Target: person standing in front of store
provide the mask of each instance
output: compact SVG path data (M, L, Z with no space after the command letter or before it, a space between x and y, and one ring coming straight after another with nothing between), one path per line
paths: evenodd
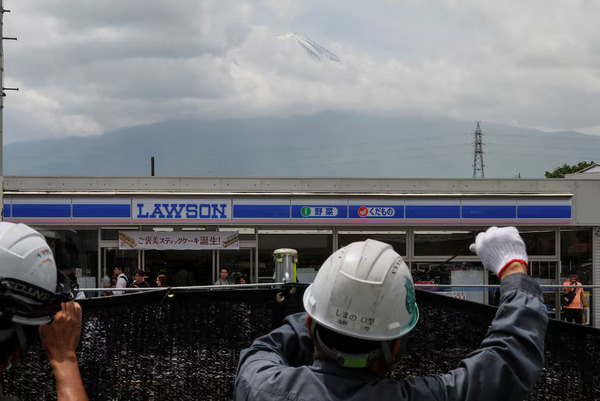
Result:
M140 269L139 269L135 271L134 278L134 284L135 288L148 288L150 287L149 283L145 281L144 275L144 271Z
M114 295L112 291L110 290L116 288L117 278L117 276L116 275L112 275L110 282L104 287L107 289L104 293L105 296L110 296Z
M227 268L223 267L220 270L219 279L215 281L214 285L229 285L233 284L228 280L229 273L229 271Z
M167 287L168 285L168 279L166 275L164 274L159 274L156 278L156 286L159 287Z
M569 280L564 282L563 285L570 285L577 286L577 288L569 287L563 289L564 294L568 294L572 291L576 291L575 296L570 304L563 307L564 316L566 321L581 324L583 323L582 317L585 310L585 306L582 283L578 281L578 274L575 272L571 272L569 275Z
M114 275L117 276L117 281L115 287L115 288L119 289L123 289L127 287L128 280L126 275L125 275L122 267L114 267ZM123 295L125 291L123 291L113 290L113 294L116 295Z

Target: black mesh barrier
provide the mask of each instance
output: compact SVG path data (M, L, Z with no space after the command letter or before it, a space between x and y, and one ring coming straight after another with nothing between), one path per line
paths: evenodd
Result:
M261 289L239 288L222 290L161 291L83 300L84 326L78 356L84 384L90 400L231 400L239 352L259 336L280 325L285 315L303 310L301 298L306 286L301 284ZM390 376L397 378L444 373L456 367L461 359L479 346L495 313L494 307L454 299L430 292L416 291L422 318L412 333L408 351ZM551 320L546 341L546 363L542 375L527 400L600 400L600 381L593 379L600 377L600 331L588 327ZM33 348L22 363L10 369L2 377L5 394L15 395L24 400L55 400L56 396L51 370L39 345Z
M401 359L399 364L391 375L395 378L441 374L457 367L460 360L479 347L496 312L496 307L460 300L429 292L417 290L417 300L421 316L419 323L411 333L408 351ZM540 377L526 400L595 400L600 400L600 381L593 378L600 378L600 330L585 326L551 319L548 328L545 345L545 365Z

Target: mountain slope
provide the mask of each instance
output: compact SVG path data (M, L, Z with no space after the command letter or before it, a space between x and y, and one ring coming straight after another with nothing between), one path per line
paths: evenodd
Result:
M79 137L9 144L4 147L4 175L141 176L150 175L150 157L155 156L157 176L302 177L415 177L468 178L472 176L474 123L449 120L414 120L349 113L327 112L314 115L283 118L262 118L209 121L180 120L127 128L95 137L83 138ZM600 151L600 138L572 132L550 133L481 123L484 134L485 178L543 178L545 172L565 163L572 164L582 160L592 160Z

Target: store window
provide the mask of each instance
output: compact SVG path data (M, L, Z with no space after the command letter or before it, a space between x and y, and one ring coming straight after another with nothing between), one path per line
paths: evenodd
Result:
M572 230L561 230L560 235L561 259L561 267L560 278L566 280L570 271L578 272L579 280L582 284L592 284L592 233L590 229L574 229Z
M526 246L526 251L529 256L556 256L556 230L526 230L520 229L519 232Z
M219 231L234 231L239 233L240 241L240 248L236 250L225 249L218 252L218 265L215 272L215 281L218 277L218 273L221 267L226 267L229 271L229 275L228 279L234 284L248 283L256 282L254 275L254 259L256 248L256 230L252 227L219 227Z
M415 231L414 236L414 256L451 256L461 253L468 254L468 247L474 242L477 231Z
M117 247L102 247L102 258L101 273L103 288L110 281L114 274L114 267L121 267L126 275L132 277L137 269L140 268L139 261L140 251L134 250L122 250Z
M144 258L145 262L144 270L149 274L151 286L154 286L157 274L166 274L169 285L177 287L199 285L207 285L212 284L212 266L213 250L207 250L195 251L193 250L145 250Z
M560 284L557 279L558 263L555 261L541 261L529 260L529 273L539 285L556 285ZM542 287L543 297L544 303L548 311L549 317L553 318L557 318L556 308L559 307L558 303L558 290L555 288L546 288Z
M566 229L560 231L561 268L559 280L561 284L567 281L571 272L578 274L578 281L584 285L584 295L586 310L583 317L584 324L593 324L591 318L594 314L590 307L593 303L593 298L591 288L585 288L585 285L589 285L593 284L592 268L592 229Z
M416 288L437 292L447 296L482 303L484 302L484 291L483 287L471 287L484 284L484 269L480 262L451 262L447 263L433 262L422 262L420 261L411 263L411 271ZM419 285L428 285L425 287L419 287ZM439 287L435 286L430 285L439 285ZM468 285L467 287L461 285Z
M124 230L127 229L134 229L132 228L116 228L112 229L102 229L101 232L101 240L104 241L118 241L118 236L119 232Z
M484 285L484 269L479 261L463 260L476 256L469 251L469 247L474 241L477 231L457 230L440 231L428 230L419 230L414 232L414 259L411 264L411 272L418 289L420 284L439 285L439 287L422 287L422 289L438 292L448 296L483 303L485 294L483 287L461 287L461 285ZM424 256L430 258L440 258L442 261L428 260ZM453 257L452 261L443 260Z
M557 275L558 265L557 261L538 261L529 259L529 273L539 285L558 285ZM542 288L544 303L548 311L549 316L553 318L557 317L556 308L559 307L558 303L558 293L555 287ZM488 304L498 306L500 293L499 288L489 288L488 295ZM495 273L488 272L488 284L500 286L500 281Z
M298 250L297 274L299 282L311 282L319 268L332 253L333 243L332 230L314 230L259 230L258 235L259 246L258 263L258 282L267 282L273 280L274 273L273 251L282 248L290 248Z
M95 229L88 229L72 228L70 229L40 229L40 233L44 235L49 245L53 252L58 269L70 268L71 274L71 280L76 279L81 288L94 288L98 287L97 279L98 265L98 231Z
M405 258L406 256L406 231L338 231L338 244L339 248L346 246L353 242L364 241L367 239L374 239L391 245L397 253L401 255Z
M488 285L493 286L499 286L497 287L488 287L488 304L490 305L499 306L500 296L500 280L496 274L487 270L488 278Z

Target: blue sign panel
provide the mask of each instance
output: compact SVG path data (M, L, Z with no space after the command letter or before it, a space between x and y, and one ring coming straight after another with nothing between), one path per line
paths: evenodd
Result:
M71 204L12 204L12 218L71 218Z
M243 205L233 204L233 218L256 219L290 219L290 208L289 204L283 205L266 205L244 204Z
M460 219L460 205L406 205L406 218L409 219Z
M325 198L263 198L253 197L237 199L225 198L148 198L144 197L134 198L122 197L108 198L29 198L5 196L4 201L3 218L11 221L64 223L69 224L103 222L159 223L171 224L179 222L183 224L212 223L222 224L239 222L268 225L274 222L284 224L292 223L330 224L334 225L371 223L380 225L403 224L423 225L440 224L524 224L571 224L572 206L570 200L564 199L453 199L429 199Z
M518 219L571 219L571 205L518 205Z
M462 219L516 219L516 205L462 205Z
M131 204L73 204L73 218L131 218Z

